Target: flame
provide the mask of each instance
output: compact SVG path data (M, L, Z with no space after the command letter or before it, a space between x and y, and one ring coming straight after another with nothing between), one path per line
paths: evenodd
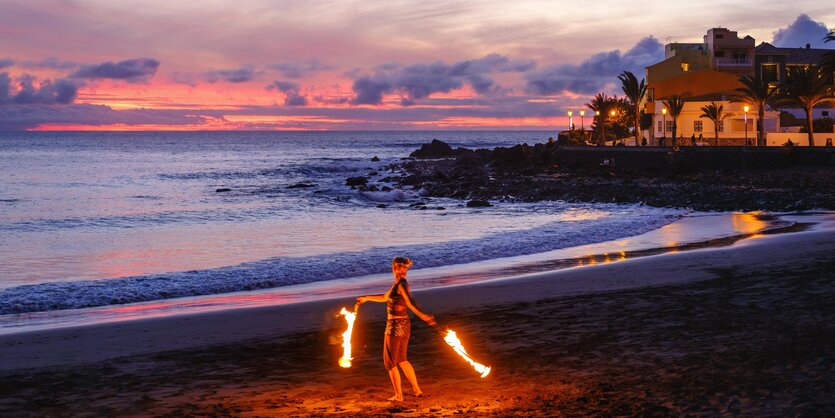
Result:
M466 350L454 331L448 328L444 339L447 344L455 350L457 354L463 358L474 368L476 372L480 373L481 378L485 378L491 371L491 367L479 363L474 360L467 354Z
M350 368L352 359L351 354L352 348L351 339L354 323L358 313L349 311L344 307L340 310L340 315L344 316L347 324L347 330L342 334L343 340L343 354L339 361L339 366L345 368Z

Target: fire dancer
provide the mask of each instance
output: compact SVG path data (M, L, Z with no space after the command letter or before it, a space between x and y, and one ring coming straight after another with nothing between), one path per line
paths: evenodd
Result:
M385 294L362 296L357 298L357 304L368 302L378 302L387 304L387 319L384 337L384 350L383 354L384 364L388 372L394 391L394 396L388 399L392 401L403 401L399 366L412 386L415 396L419 397L424 393L420 390L414 369L407 359L407 351L411 326L407 308L412 310L418 317L432 326L436 324L434 316L424 313L417 307L409 289L406 276L408 270L413 264L409 258L403 257L395 257L392 263L392 270L394 277L394 284Z

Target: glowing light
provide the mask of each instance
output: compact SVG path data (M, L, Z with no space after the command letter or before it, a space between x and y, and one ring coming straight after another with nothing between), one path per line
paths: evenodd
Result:
M344 307L340 310L340 315L344 316L347 324L347 330L342 334L343 340L343 354L339 361L339 366L345 368L351 368L352 352L351 338L354 324L358 313L349 311Z
M491 367L478 363L469 356L455 332L448 328L444 338L445 342L456 351L456 353L468 362L473 367L475 371L479 373L481 378L485 378L491 371Z

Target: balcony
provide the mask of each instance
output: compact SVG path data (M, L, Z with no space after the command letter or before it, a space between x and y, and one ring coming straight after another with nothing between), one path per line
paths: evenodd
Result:
M753 67L753 60L749 59L731 58L714 58L715 67Z

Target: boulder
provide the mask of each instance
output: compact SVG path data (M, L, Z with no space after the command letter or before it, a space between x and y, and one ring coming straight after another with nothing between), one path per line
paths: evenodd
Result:
M346 185L351 186L358 186L367 184L368 180L366 177L360 176L358 177L351 177L346 180Z
M492 207L493 205L487 201L481 200L471 200L467 202L467 207Z
M442 158L452 156L454 152L453 148L448 144L442 141L435 139L433 139L431 143L422 145L420 149L415 151L410 154L410 157L419 158Z
M230 192L232 190L229 188L218 188L217 190L216 188L216 193Z
M318 187L318 185L316 184L302 183L298 183L287 186L288 189L301 188L307 188Z
M371 161L374 162L379 162L380 160L380 158L376 156L372 157Z

